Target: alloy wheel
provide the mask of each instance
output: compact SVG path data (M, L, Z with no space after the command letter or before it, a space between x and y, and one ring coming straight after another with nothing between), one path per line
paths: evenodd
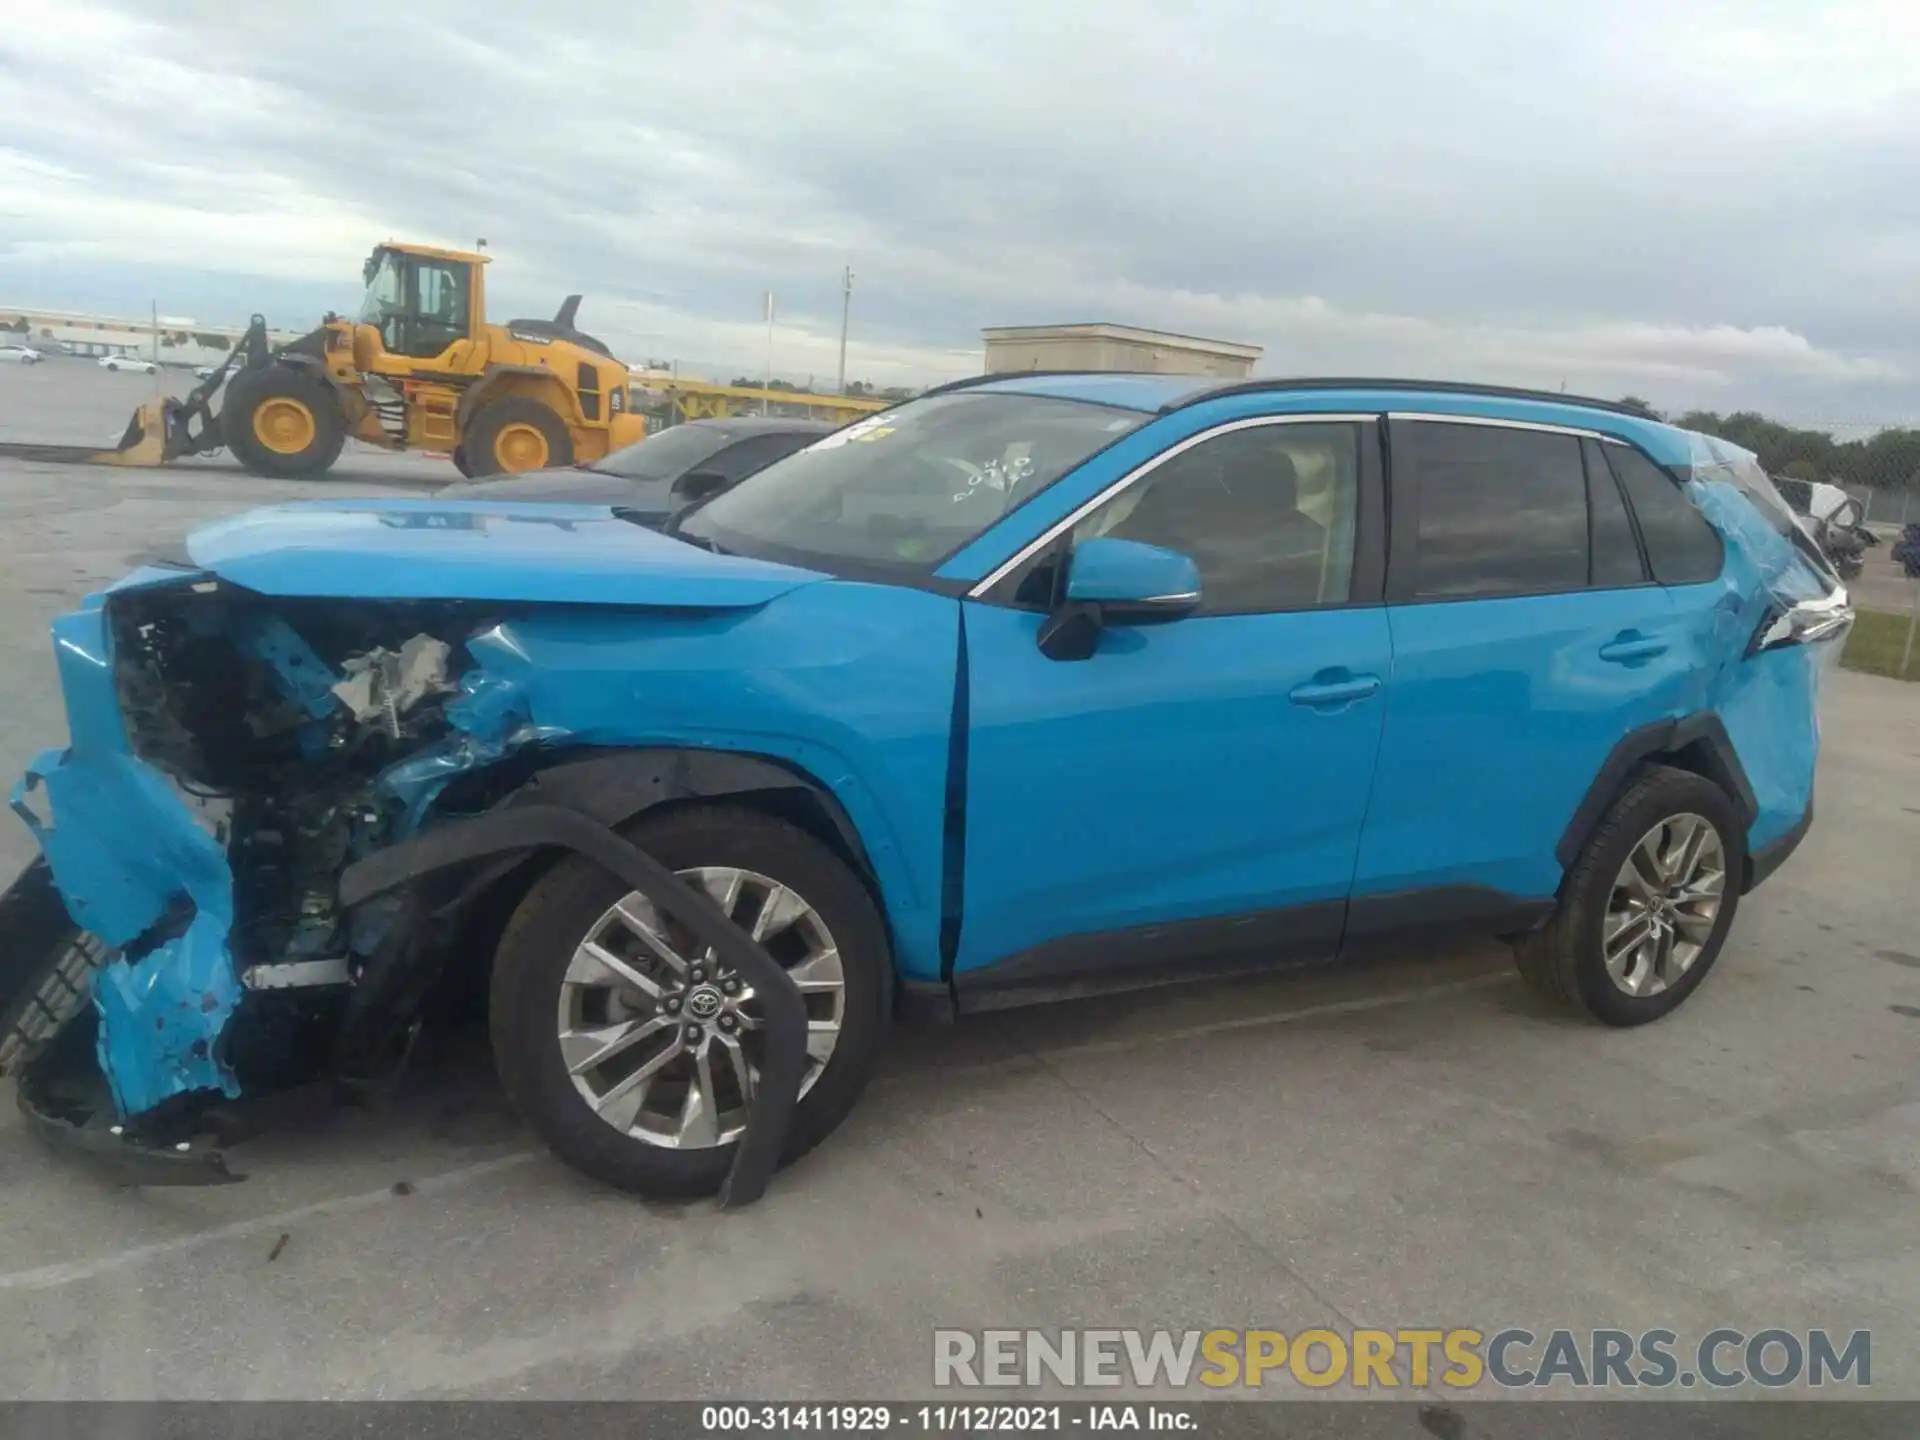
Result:
M1727 883L1726 851L1719 834L1711 822L1698 814L1684 813L1665 818L1648 830L1631 850L1614 883L1603 922L1602 939L1605 968L1613 983L1625 994L1638 997L1656 996L1677 983L1700 957L1713 934Z
M667 1148L698 1149L727 1144L740 1135L758 1081L765 1019L752 988L641 893L632 891L602 914L576 948L560 989L557 1022L561 1054L575 1089L602 1120L632 1138ZM681 878L701 889L778 961L797 984L808 1013L807 1064L799 1093L804 1096L825 1069L838 1040L845 1013L846 981L836 942L816 910L793 889L757 872L728 866L681 870Z

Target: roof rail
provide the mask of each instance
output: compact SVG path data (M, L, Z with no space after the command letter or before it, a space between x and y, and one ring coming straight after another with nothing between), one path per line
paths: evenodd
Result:
M1197 389L1166 402L1159 413L1165 414L1223 396L1279 390L1406 390L1429 393L1453 393L1527 400L1600 409L1641 419L1650 419L1644 412L1617 402L1571 394L1488 384L1413 379L1359 378L1287 378L1267 377L1225 382Z

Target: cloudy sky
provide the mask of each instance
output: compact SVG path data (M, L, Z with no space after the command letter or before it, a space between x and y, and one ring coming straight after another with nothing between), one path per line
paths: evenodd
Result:
M587 292L581 318L630 360L674 356L692 367L758 371L765 349L761 294L778 293L777 370L832 376L842 265L856 270L851 373L891 384L971 373L982 325L1104 319L1262 343L1264 372L1444 375L1646 396L1664 406L1760 407L1803 422L1920 424L1920 7L1911 0L1350 0L1148 3L1131 0L829 0L822 4L295 0L0 0L0 301L132 312L156 294L164 312L222 321L259 309L284 326L354 303L361 259L378 238L491 242L490 298L515 314L546 313L568 289Z

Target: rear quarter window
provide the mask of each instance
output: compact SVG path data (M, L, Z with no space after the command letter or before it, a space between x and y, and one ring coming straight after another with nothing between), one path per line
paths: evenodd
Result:
M1601 448L1619 479L1635 518L1654 579L1664 585L1699 583L1719 576L1724 558L1720 536L1688 498L1677 481L1633 447L1610 442Z

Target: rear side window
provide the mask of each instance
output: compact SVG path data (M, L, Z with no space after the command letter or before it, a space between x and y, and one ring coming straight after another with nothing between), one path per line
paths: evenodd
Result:
M1584 589L1588 583L1588 498L1578 438L1540 431L1444 422L1410 421L1395 425L1396 460L1408 449L1418 479L1418 546L1415 594L1422 598L1466 598Z
M1597 588L1613 588L1644 583L1647 577L1633 525L1617 483L1596 441L1582 440L1581 447L1586 470L1591 532L1591 584Z
M1636 520L1654 578L1664 585L1696 583L1714 579L1721 571L1723 556L1720 538L1674 480L1637 450L1618 443L1601 447L1620 480Z

